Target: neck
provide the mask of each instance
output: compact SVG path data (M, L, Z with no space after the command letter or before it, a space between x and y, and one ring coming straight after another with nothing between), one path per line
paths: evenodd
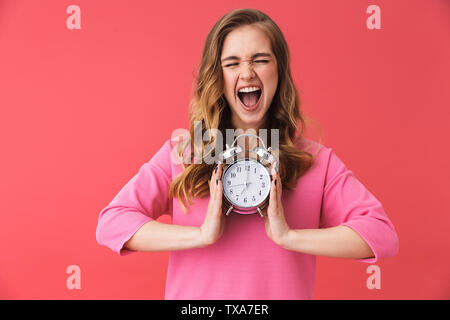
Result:
M233 128L236 130L240 130L244 131L241 133L250 133L249 130L253 130L254 134L258 135L259 131L259 129L267 128L268 122L267 116L265 116L263 120L260 123L256 124L244 123L237 121L232 121Z
M270 123L266 115L262 121L257 125L250 124L246 123L240 123L237 125L236 121L232 121L233 128L236 130L239 130L237 135L244 133L251 133L259 136L259 129L270 129L269 127ZM237 140L237 144L242 146L246 151L244 156L248 157L248 150L252 149L259 145L259 140L253 137L245 136Z

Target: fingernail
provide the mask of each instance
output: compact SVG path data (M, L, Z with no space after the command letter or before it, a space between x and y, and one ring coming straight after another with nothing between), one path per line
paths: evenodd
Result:
M218 185L218 179L216 179L216 185Z

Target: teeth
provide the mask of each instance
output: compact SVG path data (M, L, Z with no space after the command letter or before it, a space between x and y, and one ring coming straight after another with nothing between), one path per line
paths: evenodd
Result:
M245 87L247 88L243 88L238 91L241 92L253 92L261 89L257 87Z

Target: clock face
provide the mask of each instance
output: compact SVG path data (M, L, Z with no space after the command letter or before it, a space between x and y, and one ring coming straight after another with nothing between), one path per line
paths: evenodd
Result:
M253 159L241 159L226 168L222 178L223 188L223 192L226 198L235 206L246 208L256 207L262 203L270 193L270 177L266 168L259 162Z

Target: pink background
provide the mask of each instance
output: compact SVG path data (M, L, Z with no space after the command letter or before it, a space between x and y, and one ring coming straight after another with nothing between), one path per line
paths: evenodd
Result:
M141 253L120 257L96 243L95 230L99 211L108 204L120 189L157 150L176 128L188 128L187 110L195 65L199 62L204 39L215 21L234 8L249 7L265 11L282 29L291 50L293 75L301 95L304 112L320 124L325 145L331 147L362 182L383 204L399 235L401 248L398 256L375 263L381 268L381 290L369 290L366 286L368 264L350 260L318 257L315 298L323 299L450 299L450 206L449 134L450 80L450 0L348 1L102 1L34 1L0 0L0 127L2 152L0 170L2 203L0 229L0 299L163 299L168 253ZM68 30L66 9L71 3L81 7L81 30ZM366 9L371 3L381 7L381 30L368 30ZM68 290L66 268L73 264L81 267L81 290ZM306 133L309 138L317 139L320 127L314 126ZM160 221L171 222L166 216Z

